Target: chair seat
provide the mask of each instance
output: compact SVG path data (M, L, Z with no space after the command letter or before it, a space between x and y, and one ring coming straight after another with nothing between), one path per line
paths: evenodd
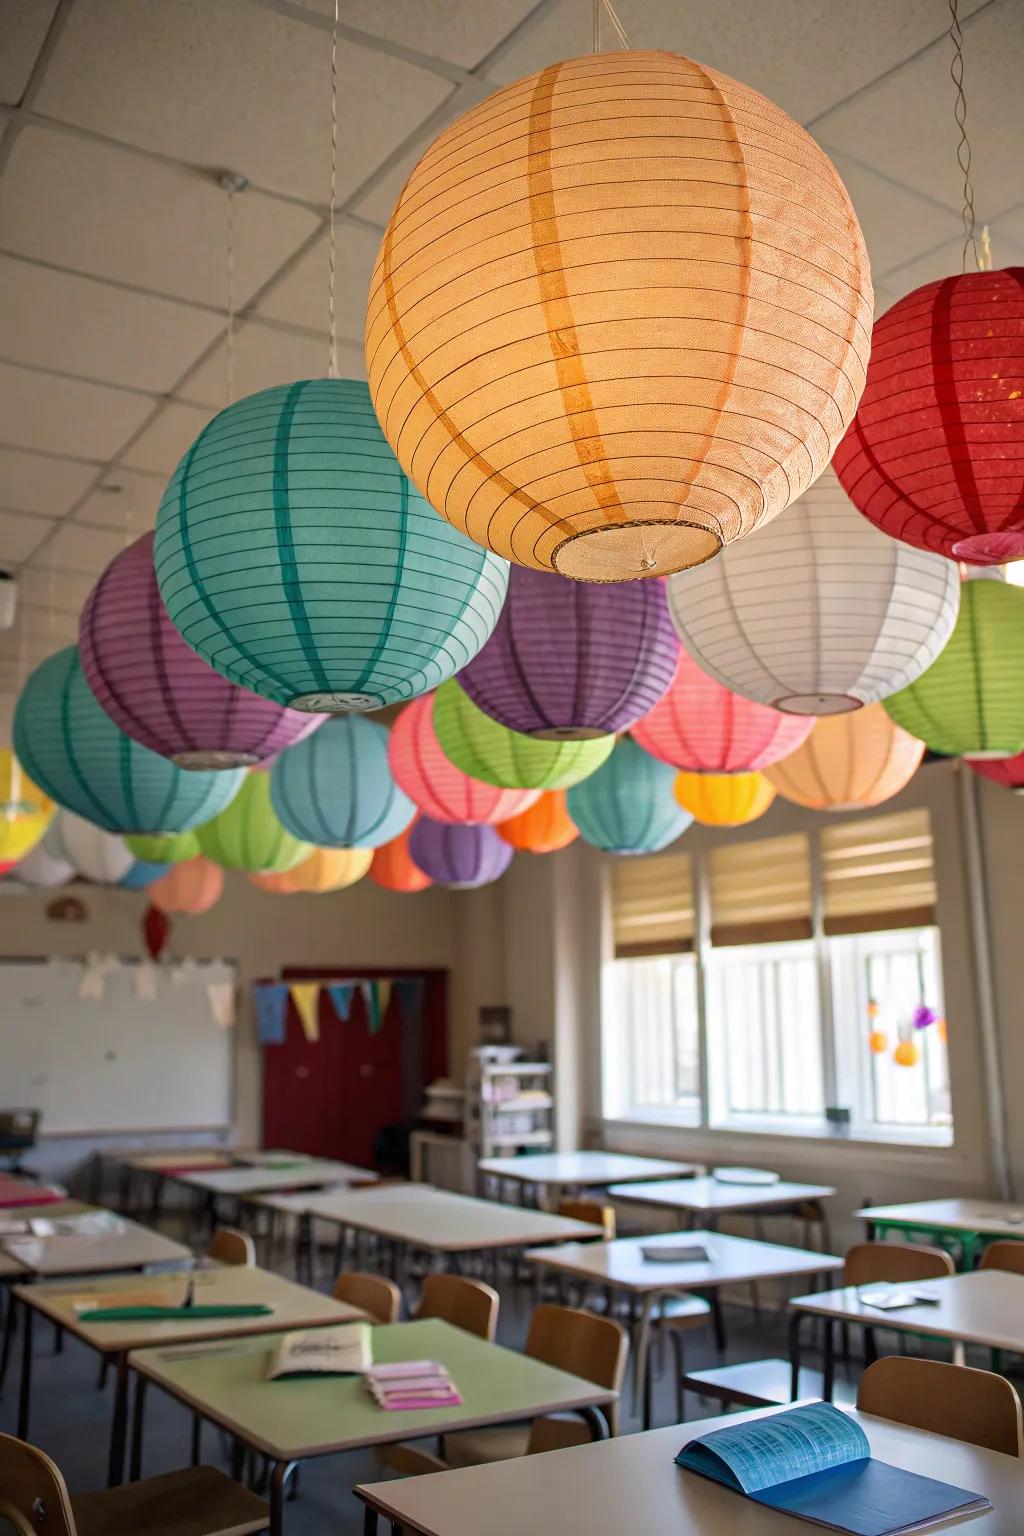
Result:
M446 1435L444 1439L444 1459L451 1468L475 1466L520 1457L526 1455L530 1436L530 1424L517 1424Z
M184 1469L71 1500L78 1536L245 1536L268 1530L270 1513L268 1504L212 1466Z
M791 1364L784 1359L769 1358L739 1364L686 1373L681 1380L686 1391L727 1403L736 1403L746 1407L781 1406L791 1402ZM802 1367L799 1374L799 1399L822 1397L823 1375L821 1371L808 1367ZM834 1385L834 1400L839 1404L854 1405L855 1391L850 1385L837 1379Z
M697 1326L710 1316L711 1308L707 1301L697 1296L685 1294L664 1297L656 1307L652 1316L667 1326L686 1327Z

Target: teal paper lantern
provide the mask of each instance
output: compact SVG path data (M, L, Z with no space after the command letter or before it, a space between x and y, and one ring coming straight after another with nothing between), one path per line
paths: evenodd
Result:
M396 784L388 764L388 730L380 724L357 715L328 720L318 731L280 755L271 772L271 804L281 824L295 836L318 846L338 848L376 848L399 836L416 817L416 805Z
M28 776L62 806L109 832L126 833L182 832L217 816L239 792L245 776L244 771L201 772L185 770L136 742L122 732L104 712L85 680L76 646L66 647L43 662L29 677L19 697L14 716L14 749Z
M380 429L364 381L319 379L270 388L229 406L207 425L180 463L165 492L157 522L153 562L168 615L191 648L226 679L282 704L304 711L347 713L407 700L436 686L468 663L488 639L501 612L508 581L508 563L469 540L438 515L406 478Z
M119 884L122 888L130 890L142 890L147 888L165 875L172 866L168 864L162 864L136 860L125 876L120 880Z
M585 841L602 850L618 854L641 854L659 852L677 839L691 823L694 818L676 802L673 792L677 769L652 757L628 737L621 738L608 760L585 780L567 791L567 810Z

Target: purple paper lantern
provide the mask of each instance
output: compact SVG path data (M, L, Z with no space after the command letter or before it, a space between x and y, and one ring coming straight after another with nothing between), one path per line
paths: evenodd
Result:
M506 602L493 633L477 655L458 675L460 686L483 712L515 732L547 739L586 739L624 730L651 709L671 684L680 646L670 620L663 582L655 580L585 585L553 573L512 565Z
M493 826L484 824L445 824L421 816L413 826L409 835L408 850L414 864L437 884L458 889L477 888L498 879L508 867L514 855L513 847L500 837Z
M326 717L296 712L227 681L189 648L169 618L159 592L153 565L153 533L147 533L115 557L100 577L86 603L80 620L79 651L85 677L98 702L119 728L136 741L187 769L218 769L257 765L312 733Z

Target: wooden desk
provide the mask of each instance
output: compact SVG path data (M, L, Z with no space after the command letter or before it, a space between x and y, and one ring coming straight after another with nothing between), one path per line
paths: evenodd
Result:
M889 1312L870 1307L860 1299L864 1290L900 1288L893 1286L844 1287L791 1299L791 1359L795 1384L800 1360L800 1323L805 1316L818 1316L832 1322L856 1323L866 1328L884 1328L946 1339L954 1342L954 1360L963 1362L963 1346L969 1342L1024 1355L1024 1276L997 1270L979 1270L917 1283L920 1288L939 1297L938 1304L917 1305ZM823 1396L831 1398L834 1374L832 1326L825 1327Z
M265 1381L268 1357L276 1342L273 1337L185 1350L147 1350L132 1354L129 1364L139 1375L139 1383L152 1382L274 1463L271 1481L272 1536L280 1536L283 1527L285 1479L300 1460L385 1443L519 1420L557 1411L582 1411L596 1436L608 1432L602 1416L593 1411L614 1401L616 1394L433 1319L374 1327L373 1350L376 1362L429 1359L444 1363L464 1400L462 1406L407 1412L386 1412L376 1406L359 1377ZM476 1510L476 1531L480 1530L480 1511Z
M480 1175L536 1188L541 1204L555 1205L564 1191L585 1188L603 1189L614 1183L663 1179L682 1179L704 1172L700 1165L593 1150L568 1153L556 1153L484 1159L477 1162Z
M0 1249L18 1260L31 1275L41 1278L143 1269L159 1265L165 1266L191 1264L194 1256L189 1248L126 1218L117 1218L120 1229L93 1234L70 1234L47 1237L9 1237L0 1241ZM58 1213L59 1207L41 1207L34 1213L42 1218Z
M222 1303L271 1305L271 1315L233 1318L205 1318L92 1324L80 1318L75 1302L94 1301L97 1308L132 1303L175 1306L182 1303L193 1272L154 1276L125 1276L57 1285L16 1286L12 1294L24 1312L23 1354L17 1435L28 1439L31 1396L33 1319L38 1312L116 1364L116 1385L111 1428L108 1481L111 1486L122 1479L126 1433L128 1380L127 1357L130 1351L144 1347L264 1334L276 1330L330 1325L365 1316L357 1309L253 1266L227 1266L194 1274L196 1302L200 1304Z
M240 1198L289 1190L314 1189L330 1185L371 1185L377 1182L378 1175L369 1170L342 1162L314 1159L310 1159L283 1166L243 1166L205 1171L187 1171L173 1176L175 1181L206 1195Z
M783 1513L770 1510L674 1464L674 1456L688 1440L724 1425L720 1416L556 1452L455 1471L356 1486L355 1493L367 1505L366 1536L378 1530L378 1514L409 1536L480 1536L522 1536L526 1532L572 1536L597 1536L642 1530L688 1536L796 1536L813 1528ZM954 1527L971 1536L1019 1536L1024 1498L1024 1461L864 1414L856 1414L876 1457L924 1476L936 1477L987 1496L994 1508ZM760 1410L730 1416L730 1424L761 1417L778 1410Z
M959 1247L959 1268L972 1269L989 1239L1024 1239L1024 1206L996 1200L952 1198L860 1209L854 1214L867 1223L867 1237L884 1236L887 1231L896 1231L902 1236L913 1234L936 1246L947 1246L951 1240Z
M779 1181L770 1185L745 1185L717 1181L712 1177L695 1177L691 1179L609 1185L608 1194L618 1201L666 1208L690 1213L694 1219L712 1223L721 1216L732 1214L761 1214L788 1209L807 1202L818 1202L836 1195L835 1187Z

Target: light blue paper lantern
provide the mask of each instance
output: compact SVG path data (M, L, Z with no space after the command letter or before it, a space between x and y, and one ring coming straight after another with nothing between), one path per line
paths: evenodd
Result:
M57 803L107 831L121 833L181 832L210 820L229 804L243 784L245 771L199 772L182 769L126 736L103 711L86 682L75 646L69 646L45 660L28 678L19 697L14 716L14 749L26 773Z
M271 772L271 802L278 819L292 835L318 846L376 848L400 835L416 817L416 806L394 781L388 761L388 730L380 724L357 715L328 720L317 732L280 755Z
M143 890L167 873L172 866L168 864L159 864L138 860L132 866L119 883L122 888L130 890Z
M270 388L227 407L206 426L174 472L158 514L153 561L166 610L188 644L221 675L261 695L303 711L349 713L409 699L436 686L468 663L489 637L504 605L509 565L452 528L408 482L379 426L364 381L320 379Z
M585 841L602 850L618 854L640 854L660 851L677 839L694 820L677 802L672 792L677 770L651 756L627 736L619 741L608 760L590 776L567 791L567 811Z

